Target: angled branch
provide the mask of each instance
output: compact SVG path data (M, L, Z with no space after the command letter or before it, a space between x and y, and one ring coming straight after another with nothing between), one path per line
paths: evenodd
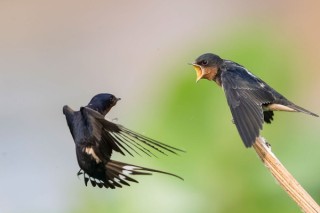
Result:
M306 191L302 187L298 182L286 169L272 152L270 146L266 142L264 138L258 137L253 145L253 147L264 164L275 178L280 185L287 193L297 204L303 212L312 213L320 213L320 207Z

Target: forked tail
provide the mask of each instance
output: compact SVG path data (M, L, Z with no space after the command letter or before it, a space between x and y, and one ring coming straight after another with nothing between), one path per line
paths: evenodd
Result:
M103 188L102 187L115 189L117 187L122 188L123 184L124 185L130 186L129 182L134 182L138 183L139 182L130 176L135 175L151 175L154 173L152 172L160 173L173 176L182 180L184 179L174 174L158 170L143 167L130 164L124 163L118 161L110 160L105 166L105 178L101 178L90 176L82 170L78 171L78 175L84 174L85 185L87 185L89 179L93 187L98 186L99 188Z
M293 104L287 106L299 112L303 112L303 113L311 115L317 117L318 117L320 116L303 108L299 106L292 103Z

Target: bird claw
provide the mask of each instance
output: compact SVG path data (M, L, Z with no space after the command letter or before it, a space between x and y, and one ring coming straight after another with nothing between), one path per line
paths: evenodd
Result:
M263 145L264 145L271 150L271 145L265 138L261 137L260 137L263 143Z
M271 148L271 144L266 141L265 140L265 145L269 148Z
M80 169L77 174L77 176L79 176L83 174L83 173L82 169Z

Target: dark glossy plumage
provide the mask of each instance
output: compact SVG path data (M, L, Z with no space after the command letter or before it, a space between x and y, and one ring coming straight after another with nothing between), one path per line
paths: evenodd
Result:
M84 174L85 185L90 179L91 185L96 186L110 188L122 187L124 185L129 185L128 181L138 182L129 175L149 175L153 172L158 172L179 177L173 174L143 167L111 160L111 156L114 150L124 155L127 153L131 156L145 154L149 156L156 156L151 150L163 154L172 153L176 154L181 150L157 141L132 131L123 126L106 120L104 117L117 102L119 99L109 93L95 95L87 106L81 107L79 111L74 111L68 106L63 106L63 112L66 118L70 131L75 143L78 163L81 169L78 173L78 175Z
M225 60L216 55L209 53L199 56L193 64L196 68L200 66L202 72L209 76L207 73L214 67L216 71L215 75L210 79L206 78L204 74L197 79L204 78L214 81L223 88L233 117L234 122L243 141L246 147L251 147L255 140L259 135L261 129L264 122L269 123L273 120L273 110L290 111L294 111L303 112L317 117L319 116L305 109L294 104L276 91L263 81L255 76L242 66L229 60ZM199 67L197 72L199 75Z

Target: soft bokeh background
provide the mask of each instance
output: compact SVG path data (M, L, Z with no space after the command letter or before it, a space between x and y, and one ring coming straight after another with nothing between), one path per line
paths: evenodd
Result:
M0 0L0 94L1 100L0 121L0 169L0 213L45 212L146 212L165 213L248 212L301 212L280 188L261 163L252 149L245 149L231 120L231 116L223 92L213 82L203 81L195 83L195 71L187 64L204 52L213 52L244 65L294 102L320 114L319 85L320 50L319 1L211 1L207 0L187 1L54 1L32 0L28 1ZM130 128L167 143L187 150L186 154L155 159L113 156L119 160L173 172L184 177L184 181L158 174L151 177L139 177L140 183L118 190L106 190L84 186L83 181L75 177L78 170L73 142L62 113L62 107L65 103L75 109L86 104L92 96L101 92L111 92L122 99L110 113L107 118L118 118L118 122ZM319 156L320 144L319 119L302 114L276 113L274 124L265 127L263 134L270 142L275 153L312 196L320 203L320 165Z

